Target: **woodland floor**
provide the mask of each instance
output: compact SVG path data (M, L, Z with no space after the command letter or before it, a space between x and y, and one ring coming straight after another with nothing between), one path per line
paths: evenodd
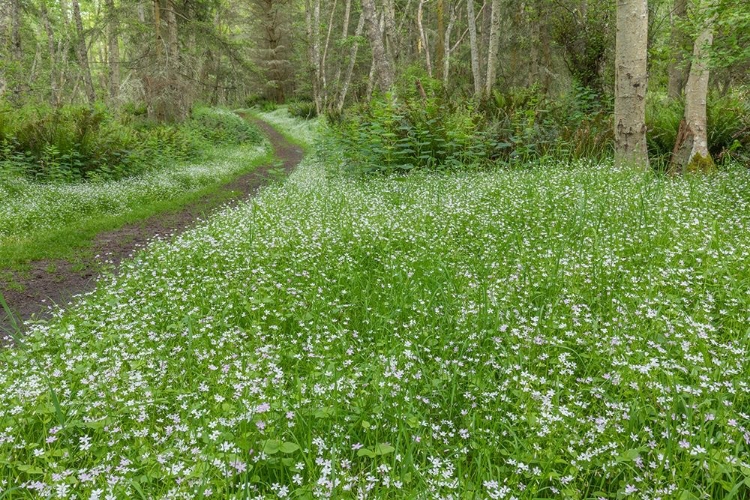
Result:
M52 310L51 306L67 304L74 296L91 291L95 286L102 269L114 266L116 270L122 260L128 258L153 239L181 233L215 211L253 196L260 188L275 178L275 174L282 168L286 175L297 166L303 157L303 149L287 141L285 137L268 124L258 119L251 120L265 133L272 146L277 162L261 166L225 185L218 190L176 211L161 213L138 222L99 234L91 244L91 254L96 258L75 262L66 259L42 260L30 263L27 270L10 272L8 276L0 276L0 291L17 319L23 321L48 316ZM7 338L7 333L11 326L11 318L0 308L0 343Z

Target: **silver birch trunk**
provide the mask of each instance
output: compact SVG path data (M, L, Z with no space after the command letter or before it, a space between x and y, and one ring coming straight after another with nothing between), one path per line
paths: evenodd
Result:
M351 48L350 53L349 62L344 80L340 91L336 108L337 112L341 113L343 109L356 62L359 42L358 40L362 33L364 28L364 16L360 14L360 18L355 33L357 39Z
M692 63L685 89L685 110L684 119L680 126L672 160L671 172L682 173L688 171L701 171L706 172L714 169L714 165L708 149L707 132L707 102L710 71L708 65L708 59L713 41L713 18L707 21L702 31L695 40Z
M444 58L442 75L443 77L443 87L447 88L449 81L450 65L450 61L452 50L450 42L452 31L457 19L457 9L455 4L451 6L451 7L448 25L445 29L444 42L445 51Z
M322 88L321 65L320 36L320 18L321 0L314 0L314 5L312 24L312 53L314 68L315 86L316 90L314 97L317 113L322 113Z
M428 0L420 0L417 12L417 23L420 39L418 46L418 52L424 49L425 55L426 68L429 76L432 77L433 71L428 42L423 25L423 5Z
M345 42L348 37L349 33L349 26L351 14L351 0L345 0L344 15L341 40ZM335 91L337 98L338 103L338 96L340 92L342 83L341 79L341 75L343 62L343 58L337 58L336 73L334 80L335 84Z
M53 107L56 107L59 103L59 94L57 84L56 64L57 60L55 45L54 34L46 6L45 2L41 2L40 7L40 11L45 32L47 37L47 45L49 57L50 87L50 102Z
M120 84L120 63L119 42L118 38L119 26L117 14L115 9L114 0L105 0L107 11L108 21L107 32L107 36L109 67L109 96L112 101L116 101L119 94Z
M329 18L328 29L322 57L321 60L320 65L322 96L322 109L326 109L328 105L328 94L327 67L327 60L328 52L332 31L335 12L336 12L337 0L334 0Z
M381 28L378 22L375 7L374 0L362 0L362 13L365 17L370 42L372 51L374 66L380 89L383 93L392 90L394 79L393 71L386 55Z
M83 29L80 7L78 0L73 0L72 2L77 38L76 51L84 82L85 90L88 102L92 107L95 103L96 99L96 95L91 74L88 58L88 54L86 42Z
M647 0L617 0L616 52L615 57L615 164L644 168L648 166L645 117L647 82L647 49L648 15Z
M670 47L672 52L672 56L668 70L668 94L670 98L676 99L681 96L686 80L686 71L684 67L684 60L683 51L685 38L684 27L679 25L687 19L687 0L674 0L673 9L671 15L671 24Z
M474 0L467 0L467 9L468 25L470 41L471 62L475 96L478 97L482 95L482 84L481 71L479 59L479 50L477 38L476 19L474 4Z
M495 83L498 60L499 45L500 17L500 0L492 0L492 5L490 29L488 44L487 73L486 80L485 96L490 97Z

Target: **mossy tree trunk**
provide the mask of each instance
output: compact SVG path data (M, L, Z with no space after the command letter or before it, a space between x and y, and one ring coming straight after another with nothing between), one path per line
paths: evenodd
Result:
M703 29L694 42L693 60L685 89L685 111L674 149L670 171L674 173L684 173L690 171L711 172L715 167L708 149L707 128L707 105L709 78L710 72L708 64L708 59L713 41L713 17L706 22Z

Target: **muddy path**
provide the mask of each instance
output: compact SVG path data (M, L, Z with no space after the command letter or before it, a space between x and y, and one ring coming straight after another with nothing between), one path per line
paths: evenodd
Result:
M89 261L75 262L64 260L43 260L30 263L30 269L23 272L14 272L11 279L0 279L0 289L15 317L23 321L47 317L53 305L68 305L75 296L94 290L102 266L117 268L122 260L132 257L136 251L144 247L153 239L181 233L203 219L228 205L239 203L255 195L259 189L277 177L281 168L287 174L297 166L303 157L303 149L288 141L268 124L260 120L247 118L262 130L271 144L278 162L262 166L222 186L217 192L203 197L177 211L165 212L115 230L101 233L92 241L90 254L97 256ZM8 338L7 333L12 326L11 318L0 307L0 344Z

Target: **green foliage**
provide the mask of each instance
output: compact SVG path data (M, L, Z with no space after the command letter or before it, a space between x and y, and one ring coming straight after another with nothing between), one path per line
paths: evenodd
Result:
M455 169L485 163L491 153L492 148L487 141L480 138L479 122L482 118L471 105L457 105L434 98L423 100L419 98L397 101L390 96L376 99L346 116L332 130L334 139L343 149L345 161L349 168L359 173L385 173L404 172L416 169L437 170Z
M220 110L204 107L196 107L193 111L189 127L212 144L222 144L227 145L249 143L259 143L262 139L260 131L236 114L229 111Z
M611 120L612 105L607 101L603 101L597 93L582 85L575 85L569 93L556 100L545 95L536 87L512 89L506 93L495 92L492 99L485 103L485 112L492 117L495 140L508 145L504 156L505 160L529 160L548 157L567 159L593 158L600 159L609 156L612 149L613 135Z
M85 180L121 179L168 166L175 162L199 158L206 148L212 145L222 145L261 142L261 136L258 130L231 112L199 107L194 110L192 118L183 124L171 125L157 124L146 119L144 109L133 106L127 106L120 115L115 116L102 107L92 109L80 106L68 106L57 109L34 106L28 106L20 109L0 108L0 171L3 177L22 176L43 182L73 182Z
M29 324L24 349L0 349L0 480L6 485L29 485L18 498L89 498L104 490L116 498L473 499L747 499L750 495L748 422L750 358L747 354L750 300L747 290L750 238L750 172L736 169L715 175L672 178L638 170L564 162L541 169L359 180L324 178L325 166L312 156L285 183L263 191L252 202L224 211L173 241L157 241L95 290L47 321ZM299 128L280 110L275 120Z
M288 112L290 116L307 120L312 119L317 117L317 111L316 106L314 102L306 101L296 101L288 103L287 108Z
M750 102L740 94L733 94L722 96L710 94L707 106L707 127L709 151L712 157L718 161L734 159L745 163L750 162ZM669 100L666 96L650 93L647 104L647 121L648 133L647 137L650 156L662 164L668 163L671 157L679 127L684 115L684 101Z
M331 125L333 138L343 149L345 162L353 171L387 173L415 170L451 170L484 167L546 158L583 159L608 157L612 149L611 105L586 87L578 87L563 99L551 100L535 87L494 93L493 97L476 106L472 102L461 104L439 97L440 92L431 85L423 87L428 98L423 99L414 84L410 92L406 86L400 100L389 97L376 99L367 105L352 110L339 121Z

